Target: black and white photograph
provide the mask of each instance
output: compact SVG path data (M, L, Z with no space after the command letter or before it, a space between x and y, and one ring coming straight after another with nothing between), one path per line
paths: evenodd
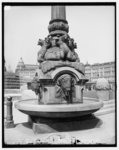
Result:
M2 147L6 148L15 147L55 147L83 147L91 146L100 147L115 147L117 144L117 114L116 83L116 2L103 2L67 3L69 2L45 3L19 3L3 2L2 5L2 91L3 95L2 104Z

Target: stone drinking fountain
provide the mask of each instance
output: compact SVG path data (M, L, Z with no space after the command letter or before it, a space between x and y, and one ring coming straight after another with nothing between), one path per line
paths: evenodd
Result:
M52 6L51 15L51 20L48 27L49 35L43 40L39 39L38 43L41 47L38 53L37 58L39 64L39 68L36 73L31 85L32 90L38 95L38 99L31 99L21 100L16 103L16 108L20 111L28 115L29 117L29 123L31 123L33 131L36 133L43 132L47 132L46 128L50 128L49 120L58 124L60 120L69 118L73 118L75 121L75 118L86 115L91 114L100 109L103 105L102 101L90 101L83 98L83 88L88 79L85 78L84 65L81 63L77 53L74 51L77 47L76 43L75 43L73 38L70 37L68 33L69 31L69 27L66 18L65 6ZM46 125L44 126L41 125Z

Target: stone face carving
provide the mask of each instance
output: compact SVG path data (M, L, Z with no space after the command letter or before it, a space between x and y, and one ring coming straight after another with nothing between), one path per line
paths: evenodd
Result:
M72 103L75 87L74 86L76 81L74 79L71 75L67 74L64 74L62 75L57 79L55 87L55 97L66 101L68 103ZM43 93L45 89L43 84L40 83L38 78L37 77L33 77L35 78L33 79L31 84L31 88L36 94L37 96L38 94L38 102L41 103L43 97ZM49 98L48 96L47 100ZM50 86L50 83L49 84Z
M42 86L39 81L38 77L34 77L31 83L31 88L36 94L37 96L38 94L38 101L40 101L42 97Z
M68 104L69 103L72 103L72 95L74 88L74 81L72 77L70 76L72 75L65 74L63 75L62 75L58 78L56 88L56 98L62 98L66 100Z

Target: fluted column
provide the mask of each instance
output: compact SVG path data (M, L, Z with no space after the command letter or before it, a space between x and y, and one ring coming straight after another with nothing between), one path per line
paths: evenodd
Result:
M51 9L51 20L57 19L66 20L66 13L65 6L52 6Z

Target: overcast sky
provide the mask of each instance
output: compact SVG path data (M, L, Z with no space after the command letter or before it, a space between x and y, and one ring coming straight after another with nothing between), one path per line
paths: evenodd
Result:
M115 41L114 36L115 38L114 27L115 27L114 22L114 6L66 6L66 16L69 26L69 33L70 37L74 39L77 44L77 48L76 51L78 54L81 62L85 64L87 61L91 64L96 63L101 63L105 62L114 61ZM40 48L37 44L39 38L44 39L48 34L48 25L51 18L51 6L17 6L7 7L6 5L5 12L5 50L5 57L7 69L10 64L13 71L14 71L20 58L22 57L25 64L37 64L37 53Z

